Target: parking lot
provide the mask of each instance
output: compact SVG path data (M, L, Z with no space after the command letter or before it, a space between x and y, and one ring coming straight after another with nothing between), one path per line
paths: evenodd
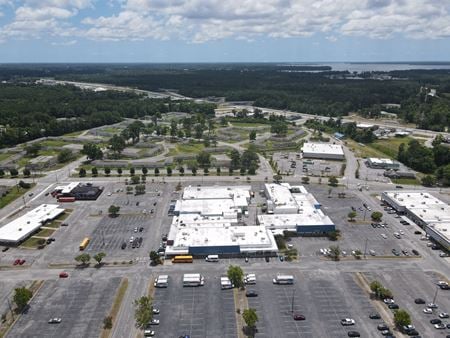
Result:
M112 304L116 290L120 282L121 278L112 278L92 281L68 279L52 281L47 281L40 290L36 296L31 302L28 311L22 315L9 333L7 337L52 337L56 338L63 337L98 337L103 324L103 319L107 314ZM61 319L61 324L49 324L48 320L55 317Z
M205 278L205 285L200 287L183 287L182 282L183 274L178 273L170 274L169 287L167 288L156 289L154 297L154 307L161 309L158 317L160 324L154 327L157 336L166 337L178 337L181 335L189 335L194 338L199 337L236 337L237 335L233 290L221 290L220 283L220 277L213 274L204 274Z
M278 152L273 155L274 162L276 162L281 173L296 176L340 176L340 173L343 161L338 161L315 159L301 159L300 153L288 152Z
M390 289L393 293L395 302L402 308L407 310L411 316L412 323L416 328L422 337L444 337L450 333L450 329L442 330L436 330L430 322L431 319L439 318L438 314L442 312L450 312L450 291L438 289L436 283L442 278L430 272L417 271L401 271L397 270L393 271L380 273L364 273L369 281L378 280L384 286ZM426 306L426 304L415 304L414 300L421 297L428 304L432 302L436 295L435 303L440 307L432 312L434 314L425 314L423 311ZM450 323L450 319L441 319L444 324Z
M258 291L258 296L247 299L250 307L255 308L260 319L257 325L258 332L256 337L346 337L348 331L353 330L359 331L362 337L378 337L375 323L371 322L368 317L374 310L368 298L354 281L352 274L338 273L304 272L294 272L295 285L274 285L271 280L276 276L276 272L257 275L257 285L247 287ZM352 318L356 321L356 325L348 327L341 326L340 320L344 318ZM307 320L301 321L294 321L292 312L303 314Z
M319 237L315 237L293 238L291 242L297 247L303 256L320 255L319 249L323 248L327 248L331 245L339 245L340 249L350 255L352 251L359 250L364 254L365 250L369 257L372 249L376 256L393 256L392 249L400 250L408 250L408 254L412 256L411 252L414 247L412 244L411 238L415 236L409 228L401 225L398 220L388 216L381 206L372 207L370 211L363 206L363 200L359 198L355 191L345 190L342 188L332 188L331 195L329 192L330 186L311 186L306 187L316 198L322 205L323 212L331 218L335 224L337 229L341 231L341 239L337 242L331 242L327 238ZM371 226L371 222L370 216L373 211L382 211L388 224L375 228ZM351 206L355 208L357 215L354 222L348 222L348 213L352 211ZM394 232L404 231L399 240L394 236ZM340 191L347 193L345 199L337 197Z

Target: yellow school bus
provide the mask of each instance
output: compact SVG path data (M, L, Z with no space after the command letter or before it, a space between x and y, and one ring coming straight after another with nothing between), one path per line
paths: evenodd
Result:
M81 251L85 249L88 245L90 241L90 239L91 238L88 237L84 238L79 247L80 252Z
M181 256L176 256L172 259L172 263L192 263L193 261L193 257L190 255L185 255Z

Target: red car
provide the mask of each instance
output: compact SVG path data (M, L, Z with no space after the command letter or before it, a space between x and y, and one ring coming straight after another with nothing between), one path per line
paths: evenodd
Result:
M304 315L298 313L294 313L293 318L295 320L304 320L306 319Z
M21 260L20 259L16 259L13 264L14 265L19 265Z
M26 261L27 260L21 259L19 261L19 265L23 265Z
M62 272L59 274L59 278L68 278L69 276L70 275L66 272Z

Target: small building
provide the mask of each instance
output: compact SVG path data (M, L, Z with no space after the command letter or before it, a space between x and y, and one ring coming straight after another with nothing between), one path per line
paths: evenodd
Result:
M43 204L38 207L28 212L24 215L14 220L0 228L0 243L12 245L17 245L39 230L45 223L54 219L66 211L62 208L59 208L59 205L55 204Z
M404 178L409 178L414 179L416 176L414 172L401 171L397 171L390 169L392 170L386 170L383 174L383 176L393 179Z
M345 158L344 152L342 146L333 144L325 143L312 143L308 142L303 144L302 151L303 158L312 158L325 159L340 160L344 160Z
M42 156L44 155L31 159L30 161L26 166L28 169L33 170L41 170L50 167L58 162L56 156Z
M57 196L58 198L65 197L72 197L76 200L96 200L100 196L103 191L103 187L98 187L93 185L89 183L85 184L81 184L80 182L72 182L68 184L61 186L57 186L52 194L53 196Z
M345 136L344 134L337 132L335 132L334 135L335 138L339 140L342 140Z
M370 168L377 169L399 169L401 165L397 162L387 158L368 158L367 163L367 164Z

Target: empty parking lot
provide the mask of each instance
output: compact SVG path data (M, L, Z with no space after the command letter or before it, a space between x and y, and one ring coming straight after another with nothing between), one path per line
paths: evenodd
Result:
M47 281L40 290L30 304L29 310L21 316L7 336L10 337L52 337L56 338L65 337L98 337L103 324L103 320L110 308L113 301L116 290L120 282L121 278L112 278L93 281L69 279L52 281ZM48 319L55 318L61 318L61 324L48 324Z

